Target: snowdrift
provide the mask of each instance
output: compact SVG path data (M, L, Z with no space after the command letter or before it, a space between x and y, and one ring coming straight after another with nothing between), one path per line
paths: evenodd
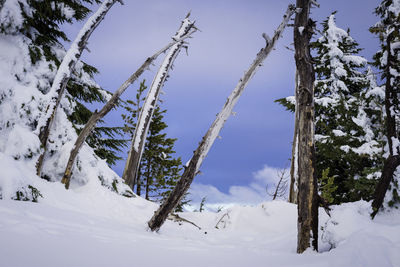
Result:
M297 217L297 210L295 205L280 201L266 202L254 207L236 206L218 213L208 212L183 212L180 216L197 224L201 230L186 222L179 223L168 220L158 233L147 232L147 222L158 206L141 198L125 198L107 190L96 182L90 182L84 186L68 191L59 183L46 183L41 186L42 190L48 197L40 199L38 203L4 200L0 201L0 266L159 266L332 266L371 267L400 266L400 214L397 210L379 215L374 221L369 220L370 204L362 201L334 207L330 219L322 209L320 215L320 253L309 251L302 255L296 255Z

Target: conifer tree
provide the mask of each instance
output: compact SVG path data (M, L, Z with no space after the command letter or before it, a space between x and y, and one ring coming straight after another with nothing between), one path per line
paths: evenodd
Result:
M161 110L158 105L154 112L152 120L149 127L149 132L147 137L143 154L140 164L136 187L136 194L140 196L142 195L145 199L159 202L166 198L180 177L180 173L182 169L182 165L181 158L174 158L175 151L173 149L176 139L168 138L164 131L169 126L163 121L166 110ZM139 87L134 100L128 100L125 107L127 114L121 115L125 121L124 129L132 138L137 121L137 117L140 112L142 103L144 99L143 94L147 87L144 79ZM177 210L181 211L184 204L189 203L185 197L178 206Z
M380 121L379 96L370 91L374 89L373 82L374 78L370 71L367 75L363 70L368 62L357 54L361 51L356 41L350 35L348 30L346 31L336 26L334 13L323 23L322 36L311 44L314 54L316 78L315 85L315 126L316 148L316 173L320 187L330 191L330 202L337 204L344 202L362 199L369 200L376 182L376 171L381 161L381 144L376 141L379 134ZM288 109L294 111L294 104L291 98L276 100ZM330 184L331 188L326 187Z
M69 41L66 35L60 28L63 23L73 23L83 19L91 12L84 4L92 4L99 1L85 0L78 1L74 0L47 1L31 0L18 0L16 1L5 1L0 11L0 37L13 52L7 54L4 63L9 65L1 69L2 83L0 87L0 111L2 115L0 119L0 131L4 137L2 142L8 142L7 150L0 151L18 160L24 159L35 163L41 151L39 136L40 130L37 123L47 115L46 107L53 99L48 93L50 89L58 67L66 52L62 42ZM78 131L90 112L86 105L91 102L104 101L109 95L92 79L97 69L79 60L67 86L66 96L61 102L61 107L57 115L56 122L49 138L48 156L43 171L43 178L54 181L59 180L65 163L63 160L64 154L70 147L70 143L76 135L74 128ZM111 133L110 130L98 129L98 135L93 135L92 145L98 152L101 157L101 148L107 149L108 143L100 132ZM93 150L89 149L80 164L86 165L89 160L93 166L87 168L95 168L102 164L94 155ZM103 168L97 172L106 185L111 187L111 183L116 176L111 172ZM27 196L29 180L21 176L20 188L15 188ZM79 169L80 182L86 182L85 170ZM105 159L110 156L104 155Z
M385 196L390 206L400 202L399 191L399 177L396 170L400 164L399 117L400 111L399 93L400 81L400 1L396 0L383 0L379 6L375 9L375 14L379 16L381 20L370 29L371 32L378 35L381 43L381 48L374 56L374 64L378 69L382 71L381 77L383 81L384 94L385 98L385 121L384 134L385 138L384 163L382 169L382 174L374 193L374 199L372 205L373 210L372 219L383 205Z

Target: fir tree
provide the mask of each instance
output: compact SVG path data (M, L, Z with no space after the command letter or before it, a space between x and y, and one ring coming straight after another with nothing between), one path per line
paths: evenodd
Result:
M0 113L8 115L0 117L0 128L3 138L2 142L9 143L7 151L0 151L18 160L24 159L36 161L41 149L39 139L38 121L45 116L47 112L46 108L53 99L48 94L58 67L66 52L62 42L69 40L60 27L63 23L72 23L83 19L91 12L84 4L92 4L98 1L84 0L80 1L72 0L62 0L58 1L50 0L41 1L37 0L19 0L17 1L5 1L0 11L0 30L1 40L6 41L5 45L13 49L13 53L5 54L4 64L9 64L1 70L10 70L2 73L3 83L0 89ZM61 107L56 114L56 122L51 131L49 139L49 152L43 170L44 178L55 181L61 178L60 174L64 166L63 154L70 149L69 145L77 135L73 127L78 131L90 113L86 103L103 101L108 97L106 92L98 86L92 77L98 72L95 68L79 60L68 84L66 96L61 102ZM86 158L82 158L76 173L80 182L86 182L85 170L80 167L90 161L93 168L102 163L95 158L92 150L87 150ZM108 143L104 143L104 138L100 128L97 136L93 134L92 145L99 153L101 148L107 149ZM109 186L116 176L102 168L97 174ZM15 188L16 192L29 192L29 181L22 177L21 182L15 184L26 185L21 188ZM24 136L17 141L12 141L19 136ZM102 130L106 134L113 130ZM19 135L14 134L17 130Z
M381 76L383 84L385 100L385 114L384 139L385 143L384 158L385 160L382 168L381 177L374 193L374 200L372 204L373 210L372 217L374 217L384 202L385 195L390 207L400 202L399 191L399 175L396 170L400 164L399 125L400 104L399 99L400 75L400 4L399 0L383 0L380 5L376 8L375 13L381 20L369 29L371 32L378 35L381 43L381 48L374 56L374 64L381 72Z
M382 145L375 141L378 133L375 129L380 126L375 118L380 117L379 109L372 104L378 105L376 95L369 92L373 78L361 71L367 64L365 59L357 55L361 50L355 40L349 35L349 31L342 30L336 26L334 13L323 23L322 36L311 44L314 52L316 78L314 92L315 96L315 127L316 149L316 174L319 180L320 187L332 195L330 202L337 204L344 202L362 199L370 200L376 182L374 174L381 161L380 154ZM290 110L294 111L295 106L291 98L276 100ZM376 123L371 126L372 120ZM328 190L329 183L332 187Z
M139 173L137 178L136 191L137 196L144 195L145 199L159 202L166 198L180 177L180 173L182 169L182 163L180 158L174 158L175 151L173 149L176 139L168 138L164 131L169 126L163 121L166 110L161 110L158 105L154 112L152 120L149 128L149 132L140 164ZM144 100L143 93L147 88L145 84L145 79L141 83L134 100L128 100L125 108L128 113L121 115L125 121L125 130L132 136L136 127L137 117L140 112L142 101ZM182 205L189 203L185 197L177 208L177 211L182 211Z

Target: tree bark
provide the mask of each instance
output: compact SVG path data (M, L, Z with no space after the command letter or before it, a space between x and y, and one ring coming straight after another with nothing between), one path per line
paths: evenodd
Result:
M154 111L158 101L161 90L172 66L184 43L183 41L175 44L170 49L153 80L152 84L144 101L134 133L131 146L128 157L122 177L128 185L132 190L136 184L138 171L147 135ZM188 34L194 26L194 23L189 20L188 15L183 21L178 31L172 39L179 39Z
M289 202L292 203L297 204L298 182L298 113L297 96L298 78L298 74L296 71L295 78L295 97L296 101L295 106L295 123L293 139L292 148L291 166L290 173L290 179L289 198Z
M385 99L386 121L386 134L388 142L389 151L389 155L387 159L385 159L381 178L378 183L374 193L374 199L372 203L373 212L371 214L372 219L376 216L383 203L385 195L389 187L396 169L400 164L399 147L393 147L393 139L398 139L398 134L396 128L396 120L394 112L394 108L399 102L396 88L394 88L391 82L393 76L390 71L391 67L396 63L396 59L392 53L391 43L393 39L393 33L388 35L386 42L387 62L385 70Z
M93 32L104 18L107 13L118 0L105 0L96 12L89 18L80 31L64 57L58 69L51 88L50 89L49 93L55 100L55 102L51 101L46 110L46 114L50 114L50 116L46 115L38 122L39 135L39 139L43 148L43 150L36 164L36 172L39 177L41 174L42 168L47 149L47 144L50 132L57 110L64 95L64 91L73 72L76 64L79 60L83 51L87 45L88 40Z
M263 33L263 36L266 40L266 46L262 48L249 68L244 74L231 94L228 98L221 112L217 116L213 123L203 138L198 147L195 151L184 172L177 184L170 194L155 213L148 223L149 228L153 231L158 231L165 221L167 217L177 205L189 188L195 176L198 172L202 163L208 152L218 135L224 124L231 114L234 107L244 89L257 70L273 48L277 40L278 40L291 17L295 12L295 7L291 4L285 13L283 21L276 30L272 39L270 40Z
M97 122L103 118L118 102L119 98L122 94L131 84L137 80L144 71L150 67L150 66L159 55L165 52L177 43L181 42L192 35L197 29L194 29L181 38L175 39L163 48L145 60L145 62L123 83L99 112L95 111L90 118L79 135L70 154L70 156L62 179L62 183L65 184L65 188L68 189L72 172L72 168L80 149L88 136L95 126Z
M298 236L297 253L302 253L312 244L314 250L318 250L318 204L317 183L314 171L314 102L313 98L314 94L314 84L315 76L311 57L310 53L309 42L313 33L313 22L309 17L311 0L297 0L297 8L301 8L300 12L296 14L294 28L295 59L298 76L298 81L296 97L296 101L298 108L298 169L299 185L297 198L298 208Z

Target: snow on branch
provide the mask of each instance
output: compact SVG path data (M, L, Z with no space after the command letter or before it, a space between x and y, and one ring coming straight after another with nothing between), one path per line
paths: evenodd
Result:
M265 59L273 49L276 42L281 36L284 29L288 23L291 17L296 11L295 5L289 5L282 22L276 30L272 39L270 39L263 33L263 37L266 41L266 45L260 51L253 62L238 83L236 87L228 98L223 108L203 138L198 147L195 151L189 163L176 186L167 198L153 216L148 223L149 228L153 231L158 231L165 221L168 215L176 206L189 188L203 161L226 121L231 114L234 107L244 89L257 70Z
M79 60L83 51L87 45L88 40L93 32L104 18L107 13L115 3L118 0L104 0L98 10L89 18L81 29L71 46L64 57L58 69L48 94L51 100L46 110L46 114L39 119L37 129L41 143L44 148L42 155L40 156L36 166L38 175L40 175L44 157L46 152L47 142L52 125L55 118L55 114L63 97L66 86L75 68L76 64Z
M94 128L98 121L102 119L117 103L120 97L130 85L136 81L140 77L143 72L149 68L151 64L155 61L160 54L165 53L169 49L179 43L183 43L185 39L189 38L195 31L196 33L196 28L193 28L185 34L174 39L164 47L156 52L151 56L147 58L141 66L119 87L108 101L103 107L100 111L95 111L90 118L80 133L71 152L62 181L66 188L69 188L70 179L72 174L72 168L79 151L86 139Z
M138 119L137 126L135 129L130 150L124 171L122 178L126 181L128 185L132 188L135 184L136 177L138 170L146 139L153 114L159 98L160 93L166 79L167 79L169 71L172 67L173 63L185 43L181 41L173 45L165 57L156 75L153 80L150 88L146 97ZM193 22L189 20L190 12L183 21L177 33L171 38L174 40L178 40L185 36L193 30L196 30Z

